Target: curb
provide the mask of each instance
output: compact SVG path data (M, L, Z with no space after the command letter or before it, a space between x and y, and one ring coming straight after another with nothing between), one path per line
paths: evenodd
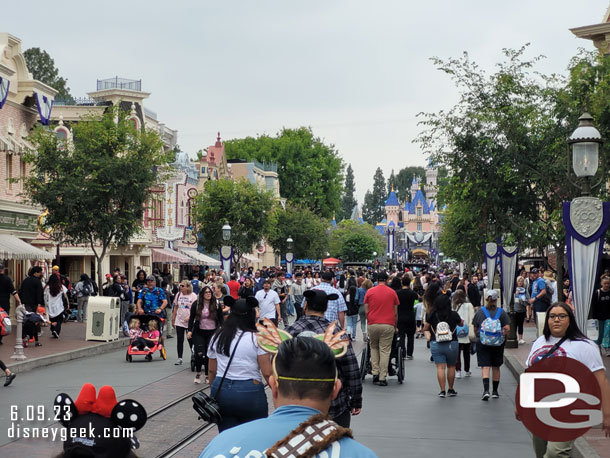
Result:
M21 373L32 370L36 368L52 365L57 363L64 362L86 357L94 356L110 352L127 346L129 342L129 338L119 338L118 340L102 343L88 347L70 350L42 357L34 358L19 362L11 360L9 366L11 370L16 373Z
M575 440L572 450L572 458L600 458L599 454L595 450L583 437L580 437ZM511 355L507 355L505 351L504 356L504 362L517 381L519 380L519 376L524 372L524 369L515 357Z

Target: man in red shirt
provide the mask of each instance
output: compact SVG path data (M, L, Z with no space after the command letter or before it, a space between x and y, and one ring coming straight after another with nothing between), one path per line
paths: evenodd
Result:
M236 274L232 274L231 276L231 280L227 283L227 287L229 288L229 293L235 300L239 299L239 297L238 292L241 285L240 284L236 279Z
M388 275L384 272L381 272L378 277L378 286L371 288L367 291L364 299L364 303L368 326L368 333L371 350L371 360L373 379L374 384L382 386L387 386L387 379L388 367L392 343L397 324L397 309L399 302L398 296L395 291L387 286Z

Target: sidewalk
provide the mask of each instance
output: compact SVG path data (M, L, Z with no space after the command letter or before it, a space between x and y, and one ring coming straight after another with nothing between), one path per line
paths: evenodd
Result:
M93 356L120 348L126 345L127 339L121 339L109 342L85 340L85 323L69 322L63 324L59 339L52 338L49 326L43 328L43 334L39 339L42 347L35 347L33 342L23 349L27 359L19 362L10 358L14 351L16 332L16 325L11 334L3 338L3 343L0 347L0 359L13 371L18 373L57 363L87 356Z
M596 427L591 429L581 438L576 441L575 457L592 458L610 458L610 439L605 437L600 427ZM527 343L514 349L505 349L505 362L517 380L525 368L525 362L530 351L532 342L536 339L536 331L534 323L525 323L524 334L524 339ZM589 327L587 331L588 338L597 339L597 332L594 327ZM610 380L610 358L603 356L607 376Z

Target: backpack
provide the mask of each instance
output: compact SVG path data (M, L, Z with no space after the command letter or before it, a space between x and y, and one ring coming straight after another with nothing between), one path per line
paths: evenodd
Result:
M11 322L9 317L6 311L2 308L0 308L0 335L3 336L9 335L11 332Z
M436 316L438 321L436 328L435 333L436 342L447 342L453 340L453 334L448 323L444 321L440 321L437 314Z
M500 321L500 317L503 311L500 307L497 309L495 317L492 318L486 307L481 308L486 318L481 325L480 332L480 340L481 344L491 346L501 346L504 342L504 336L502 332L502 326Z
M551 281L545 280L545 285L546 293L543 297L542 300L546 302L551 303L553 294L554 294L554 290L551 285Z
M198 280L193 280L195 279L191 280L191 283L193 287L193 292L198 295L200 291L200 281Z
M83 282L81 292L83 296L90 296L93 294L93 290L92 286L90 282Z

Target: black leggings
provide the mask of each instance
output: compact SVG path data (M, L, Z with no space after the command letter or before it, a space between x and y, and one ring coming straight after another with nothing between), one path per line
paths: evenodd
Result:
M458 355L456 365L456 371L461 371L461 355L463 352L464 364L464 370L469 373L470 369L470 357L471 355L470 350L471 344L469 343L465 344L459 343Z
M416 324L414 319L409 321L398 321L397 325L402 349L405 351L407 356L412 356L414 348L414 337L416 329ZM406 338L406 347L405 344L405 336Z
M142 337L138 337L129 344L132 346L136 346L141 351L146 347L148 346L150 348L154 347L157 342L152 341L144 338Z
M210 342L210 341L216 330L195 329L195 331L192 336L193 341L195 348L195 364L196 372L201 372L202 364L205 368L205 374L208 375L208 365L209 361L207 356L207 352Z
M179 326L175 326L177 338L177 350L178 358L182 359L183 355L183 348L185 333L187 332L187 328L186 328ZM192 346L192 339L187 339L189 347L189 350Z
M524 321L526 317L526 312L524 311L522 312L516 312L515 314L516 322L516 326L518 335L523 335L524 331Z
M21 338L24 339L27 337L33 337L38 343L38 332L40 332L40 327L35 323L29 320L23 322L23 328L21 331Z
M64 318L64 316L63 312L58 315L58 316L50 318L50 322L56 322L56 326L51 324L50 329L51 332L55 331L58 336L61 332L61 329Z
M6 366L3 362L4 361L0 360L0 370L5 371L6 371L7 367Z

